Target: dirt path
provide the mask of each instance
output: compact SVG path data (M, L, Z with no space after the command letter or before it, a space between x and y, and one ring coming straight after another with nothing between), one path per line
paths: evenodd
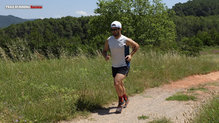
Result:
M160 118L165 117L175 123L182 123L187 122L188 119L192 117L197 110L199 105L202 104L211 97L212 94L219 94L219 70L218 72L214 72L204 75L198 75L190 76L178 81L160 87L147 89L142 93L129 98L130 102L127 108L123 110L122 114L115 114L116 107L117 105L117 101L107 106L103 109L96 110L94 114L93 112L88 118L81 118L75 119L71 121L65 121L61 123L86 123L90 122L99 123L144 123ZM195 95L198 99L195 101L166 101L166 97L167 98L179 92L189 94ZM138 119L139 116L148 116L149 118L144 120Z

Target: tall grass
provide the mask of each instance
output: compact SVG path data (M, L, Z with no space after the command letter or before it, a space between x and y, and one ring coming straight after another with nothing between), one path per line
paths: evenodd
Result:
M116 100L117 98L113 83L113 79L111 73L111 63L106 61L100 56L93 58L88 58L82 55L74 58L67 58L47 60L24 62L17 62L15 63L7 61L0 61L0 121L7 122L23 122L27 121L38 122L53 122L73 117L82 111L90 111L103 105ZM131 69L128 78L124 81L129 95L142 92L145 88L158 86L173 80L176 80L189 75L194 74L207 73L207 72L219 70L219 62L215 60L206 59L206 56L193 58L189 57L181 56L175 53L162 54L151 51L146 53L140 52L135 55L131 64Z
M217 95L217 96L210 100L208 104L203 105L200 109L200 110L199 114L198 112L195 118L190 122L195 123L218 123L219 121L219 116L218 118L219 114L219 95Z

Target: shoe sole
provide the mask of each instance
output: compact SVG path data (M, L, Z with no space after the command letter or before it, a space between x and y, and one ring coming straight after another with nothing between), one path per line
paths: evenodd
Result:
M122 112L122 106L121 109L116 108L118 109L116 109L116 113L118 114Z
M129 99L127 103L126 102L124 108L126 108L129 103Z

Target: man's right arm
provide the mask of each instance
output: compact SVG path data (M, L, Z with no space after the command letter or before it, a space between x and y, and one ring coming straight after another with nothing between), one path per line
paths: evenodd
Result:
M107 55L107 51L109 50L108 40L106 40L105 43L104 48L102 54L105 59L105 60L109 60L110 56Z

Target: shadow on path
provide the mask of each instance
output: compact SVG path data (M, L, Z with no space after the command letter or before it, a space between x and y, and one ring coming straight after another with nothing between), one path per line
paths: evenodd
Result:
M105 115L116 114L116 112L111 112L112 109L116 109L118 107L113 106L115 107L102 108L98 109L93 112L98 113L98 115Z

